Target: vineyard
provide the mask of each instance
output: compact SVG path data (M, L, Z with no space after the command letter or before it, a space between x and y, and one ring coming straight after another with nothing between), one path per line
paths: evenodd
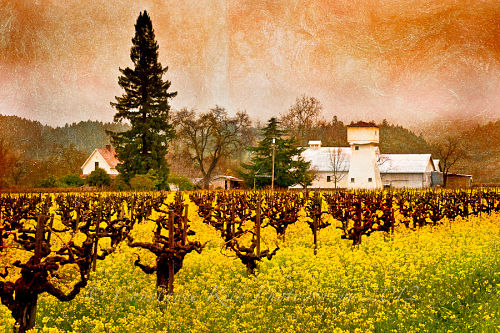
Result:
M13 194L0 196L0 330L25 332L34 327L43 331L109 332L138 331L284 331L443 331L491 331L500 330L499 296L500 276L500 190L495 188L467 190L327 191L294 192L246 191L142 192L67 194Z

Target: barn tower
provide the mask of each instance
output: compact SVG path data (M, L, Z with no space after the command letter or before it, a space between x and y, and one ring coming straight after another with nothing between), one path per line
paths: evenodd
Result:
M351 148L352 152L349 169L347 183L348 189L375 189L382 188L382 183L378 163L379 128L374 123L359 122L351 124L347 128L347 139Z

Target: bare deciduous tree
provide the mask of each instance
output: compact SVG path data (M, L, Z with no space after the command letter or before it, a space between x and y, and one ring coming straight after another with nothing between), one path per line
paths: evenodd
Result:
M466 150L463 144L461 136L455 135L447 135L443 137L435 139L432 143L434 150L435 155L440 161L442 167L443 177L443 186L447 186L447 179L451 169L458 161L464 158L466 154Z
M204 188L208 188L212 174L222 157L230 156L242 148L250 137L250 121L247 112L239 112L233 117L229 117L225 109L221 107L217 106L208 112L197 115L194 110L181 109L174 117L174 123L177 128L177 137L182 143L184 152L196 165L200 171L203 178L202 183Z
M345 166L347 159L346 155L341 148L332 148L329 153L331 172L332 170L332 178L334 182L334 187L337 188L337 184L343 179L344 179L347 174L345 171Z
M323 108L320 102L316 98L307 96L305 94L295 100L295 104L291 106L287 113L281 116L280 120L284 128L291 129L300 141L304 140L309 132L317 121Z

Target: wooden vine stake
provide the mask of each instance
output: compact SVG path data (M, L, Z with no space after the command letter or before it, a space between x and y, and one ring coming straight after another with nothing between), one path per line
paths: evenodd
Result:
M235 218L235 207L234 203L231 207L231 216L230 220L231 226L231 238L234 238L235 236L235 223L236 225Z
M315 201L317 204L319 211L314 213L313 218L313 227L314 247L314 255L318 254L317 253L317 242L318 222L319 224L318 218L318 214L322 213L321 212L321 203L322 205L321 197L317 194L320 194L316 191L314 195L315 197Z
M33 266L39 265L41 260L42 253L42 247L44 239L44 234L47 217L44 215L39 215L38 217L36 230L35 241L35 248L33 260ZM27 305L25 309L26 322L28 323L27 327L31 328L35 327L36 317L37 301L38 297L36 297L34 301Z
M92 271L95 272L96 270L97 256L98 250L99 234L100 224L102 217L102 197L99 198L98 214L96 223L95 240L93 254L92 267Z
M257 241L256 250L256 254L259 258L260 257L261 251L261 246L260 248L261 242L261 197L259 193L258 197L256 211L256 237Z
M185 245L186 243L187 238L188 220L188 204L185 204L184 207L184 211L183 224L182 245Z
M174 249L174 210L170 208L169 215L169 227L168 225L169 233L168 242L169 248L172 252L170 253L173 253ZM171 294L173 293L174 271L174 265L173 256L171 257L169 261L168 266L169 271L168 284L168 293Z

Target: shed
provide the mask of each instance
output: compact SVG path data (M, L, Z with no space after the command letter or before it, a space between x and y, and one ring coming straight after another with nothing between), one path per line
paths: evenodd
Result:
M447 175L446 186L448 188L470 188L472 184L472 175L460 174L454 174L450 173Z
M233 176L219 175L214 177L213 177L210 184L210 187L214 189L224 189L226 190L240 188L243 182L243 180Z

